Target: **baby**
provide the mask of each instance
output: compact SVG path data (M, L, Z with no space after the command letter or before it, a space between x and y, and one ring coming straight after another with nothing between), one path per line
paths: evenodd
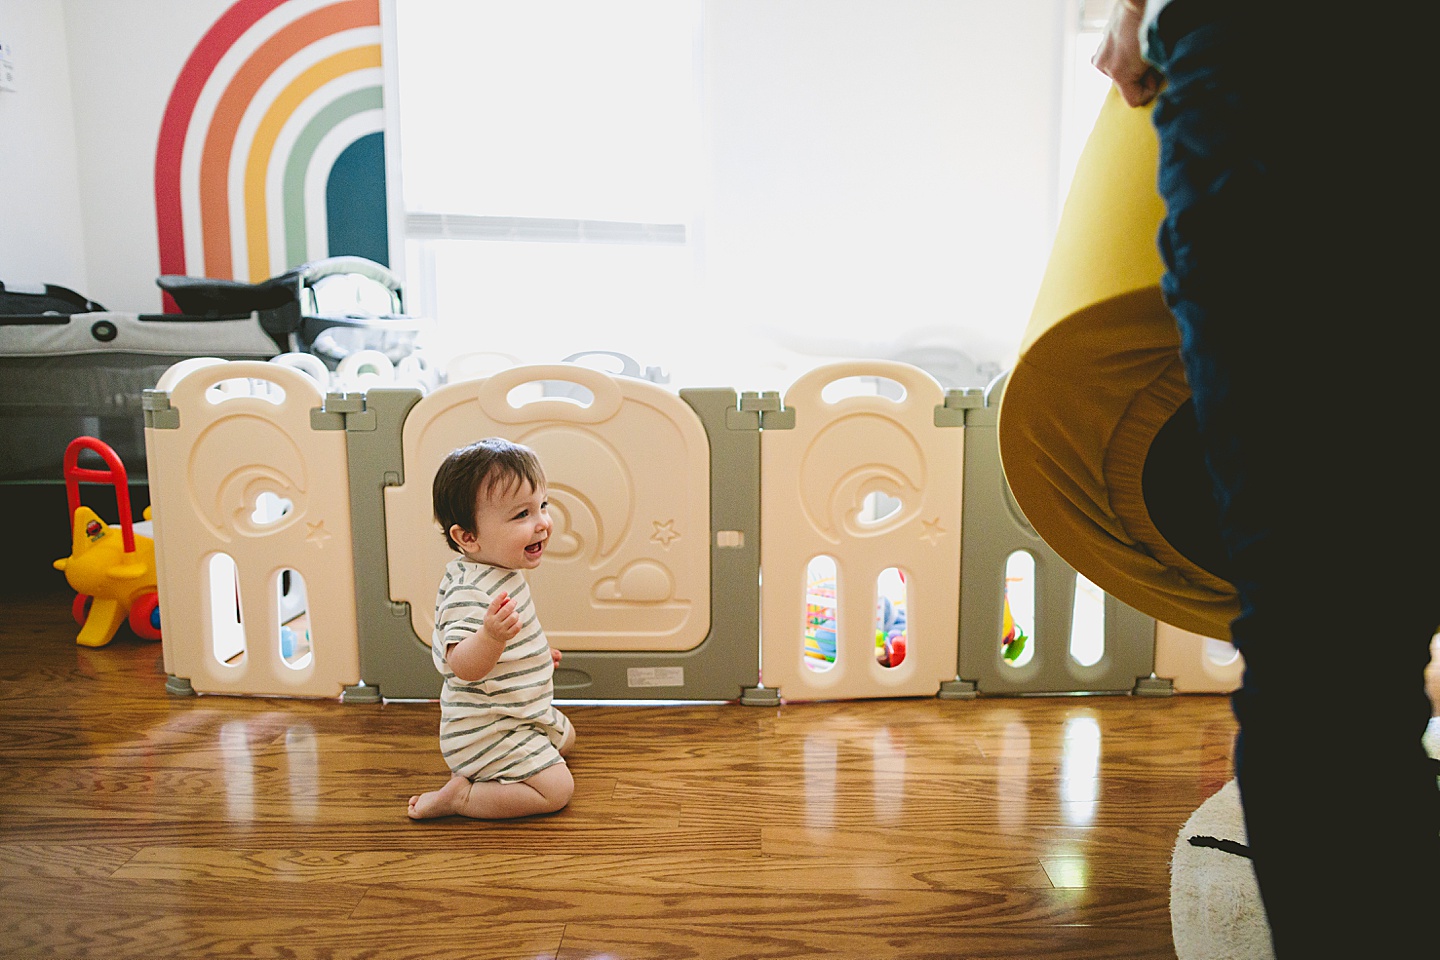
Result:
M414 819L459 815L481 819L507 819L557 811L568 804L575 785L564 758L576 738L570 721L552 705L554 668L562 654L551 649L539 622L523 571L539 567L552 527L546 502L547 483L537 455L528 447L494 437L454 450L442 463L433 482L433 510L449 546L462 555L449 561L437 595L431 654L444 679L441 701L440 745L453 776L442 788L411 797L407 813Z

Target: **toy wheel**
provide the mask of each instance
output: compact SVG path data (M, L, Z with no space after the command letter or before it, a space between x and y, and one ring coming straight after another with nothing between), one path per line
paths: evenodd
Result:
M77 594L72 602L72 616L77 625L84 626L89 610L93 598L89 595Z
M133 603L129 611L129 624L133 632L142 639L151 640L161 640L160 619L158 604L158 595L152 592L144 594Z

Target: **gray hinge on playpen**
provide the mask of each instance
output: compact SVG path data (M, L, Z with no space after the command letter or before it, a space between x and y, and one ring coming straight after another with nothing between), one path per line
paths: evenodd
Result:
M320 408L311 409L310 416L312 430L342 430L353 433L374 433L378 430L379 418L377 411L368 405L366 393L327 392ZM356 684L346 685L341 695L341 702L347 704L370 704L383 702L379 685L362 681ZM362 588L358 578L365 576L375 577L377 570L369 563L375 559L363 550L356 539L357 608L368 612L374 608L363 605L360 596ZM408 622L409 603L384 600L394 620ZM380 478L382 487L399 485L402 481L398 471L384 470ZM355 466L352 460L350 467L352 483L354 479ZM415 400L411 398L403 404L406 410Z
M1149 677L1138 677L1132 691L1133 695L1147 697L1171 697L1175 692L1173 680L1158 677L1152 673Z
M142 405L145 428L164 429L179 429L180 425L179 410L170 405L168 392L146 388L142 394Z
M361 683L345 686L340 697L341 702L347 705L360 704L369 704L382 703L383 699L378 686L372 686Z
M941 428L966 426L973 411L985 408L985 395L982 389L974 388L948 389L943 403L934 409L934 425ZM936 698L943 700L961 700L976 699L978 691L977 684L973 681L957 678L953 680L941 682Z
M319 430L372 431L376 429L376 416L373 411L367 410L364 393L349 394L336 392L326 393L322 406L311 410L311 429Z
M943 406L935 408L935 422L937 426L993 426L996 422L999 393L995 393L997 402L994 406L987 403L986 390L973 388L947 390ZM943 700L973 700L979 696L979 681L958 676L953 680L942 682L936 698Z
M745 706L756 706L765 707L782 705L779 688L769 688L760 686L744 687L739 702Z
M978 695L978 687L977 682L958 678L954 680L942 682L936 695L939 700L965 700L976 699Z
M793 429L795 425L795 408L783 408L779 393L775 391L754 392L749 390L740 395L738 408L726 411L726 429L751 431Z
M978 388L947 389L943 404L935 407L934 414L934 426L939 427L962 427L966 425L969 410L983 408L985 404L984 391Z

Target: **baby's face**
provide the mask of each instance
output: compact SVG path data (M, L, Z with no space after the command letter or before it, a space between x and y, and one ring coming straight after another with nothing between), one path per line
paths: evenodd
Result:
M553 525L548 513L545 488L536 490L526 480L507 486L502 483L488 493L482 489L477 498L474 537L463 531L451 533L468 559L507 569L532 569L539 566Z

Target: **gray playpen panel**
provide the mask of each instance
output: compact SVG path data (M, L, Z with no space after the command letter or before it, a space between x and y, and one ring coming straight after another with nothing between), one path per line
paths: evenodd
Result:
M759 415L741 410L733 389L681 389L680 396L698 416L709 442L711 623L708 635L688 651L567 651L554 676L557 699L644 700L735 700L759 682ZM354 538L357 621L362 684L345 691L346 702L372 702L379 699L438 699L442 681L433 664L429 645L414 634L408 603L391 601L386 552L385 487L404 484L401 435L406 417L420 398L419 390L373 387L362 396L331 395L317 418L347 430Z
M1104 597L1104 641L1101 659L1087 667L1069 653L1077 573L1036 534L1016 504L1002 469L997 438L998 404L1002 382L990 386L985 405L965 410L964 527L962 532L959 682L941 693L949 697L1087 692L1129 692L1148 694L1165 692L1153 680L1155 620L1108 595ZM1017 667L1004 659L1002 645L1006 560L1018 550L1028 552L1034 560L1035 603L1034 652L1029 662Z

